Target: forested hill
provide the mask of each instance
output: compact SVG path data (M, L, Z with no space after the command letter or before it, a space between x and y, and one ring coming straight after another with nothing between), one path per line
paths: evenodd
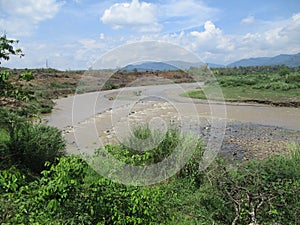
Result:
M191 67L199 67L204 64L208 64L209 68L223 68L227 67L231 68L236 67L240 67L263 66L271 66L284 65L288 67L300 67L300 53L291 55L287 54L282 54L272 57L262 57L243 59L234 62L227 65L227 66L219 64L207 63L200 63L202 62L194 63L182 61L157 62L145 62L138 64L128 65L120 70L123 71L127 71L131 72L135 70L140 72L151 71L175 71L179 69L188 69Z
M266 66L281 65L285 65L289 67L299 67L300 65L300 53L292 55L285 54L281 54L277 56L273 57L260 57L256 58L242 59L238 61L232 63L226 66L229 67L238 67L243 66L241 67L254 66Z

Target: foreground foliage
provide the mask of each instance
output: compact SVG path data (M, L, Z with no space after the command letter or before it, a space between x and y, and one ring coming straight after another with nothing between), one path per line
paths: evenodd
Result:
M216 160L206 171L199 171L198 166L201 159L202 149L199 143L194 155L187 164L177 175L159 184L143 187L128 186L110 181L96 173L80 156L61 157L52 162L45 163L46 168L38 177L32 178L31 174L17 164L9 167L2 167L0 174L0 196L1 224L162 224L276 224L298 224L300 212L300 144L291 146L292 151L289 155L272 157L261 161L252 161L234 165L226 163L220 159ZM170 150L182 139L175 130L170 130L161 144L154 151L142 154L125 146L107 146L108 150L121 160L133 165L144 165L159 161L170 154ZM146 138L149 134L147 129L140 129L136 135L141 138Z

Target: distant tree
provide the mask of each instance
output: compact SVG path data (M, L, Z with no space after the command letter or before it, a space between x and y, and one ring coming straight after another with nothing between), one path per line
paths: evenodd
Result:
M288 68L287 67L284 67L280 68L279 72L278 72L281 77L283 77L287 76L290 72Z
M278 73L282 78L284 78L286 83L288 83L288 79L290 72L290 70L286 67L281 67Z
M0 36L0 65L2 59L7 60L9 60L11 55L17 55L21 57L24 56L21 49L19 48L15 49L13 45L19 42L18 40L8 39L7 38L5 33L4 35Z

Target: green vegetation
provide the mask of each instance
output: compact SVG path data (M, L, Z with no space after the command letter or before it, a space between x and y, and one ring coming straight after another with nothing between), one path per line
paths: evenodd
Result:
M44 165L47 162L54 162L55 158L65 155L65 143L61 136L61 132L55 128L40 124L35 124L26 120L25 118L18 115L7 110L2 109L0 112L0 116L1 132L3 136L1 140L0 159L0 163L4 165L8 164L19 165L28 169L35 173L39 173L45 168Z
M78 156L62 157L57 158L55 162L45 164L46 170L42 171L39 176L32 177L28 171L20 169L19 164L3 168L0 173L0 204L1 212L0 223L5 224L138 224L246 224L252 223L267 224L295 224L299 221L300 209L300 197L299 193L300 183L300 145L291 145L291 154L283 156L276 156L260 161L252 161L230 166L221 159L216 160L206 171L199 171L198 167L202 152L200 141L193 157L177 175L159 184L143 187L128 186L110 181L97 174L87 163ZM161 160L178 142L180 137L175 130L169 130L162 144L154 151L141 153L124 146L107 146L108 150L122 161L135 165L143 165ZM145 130L138 134L144 138Z
M58 130L39 124L34 124L23 117L9 111L1 109L0 168L0 224L7 224L231 224L247 224L256 222L262 224L296 224L299 220L300 199L299 194L300 182L300 145L291 145L291 154L283 156L276 156L260 161L252 161L234 165L230 165L218 158L205 172L198 169L204 149L200 141L194 140L195 151L188 163L174 176L158 184L144 187L127 186L122 184L115 183L99 175L79 156L64 157L64 143ZM170 155L179 144L181 149L186 149L190 147L185 140L187 137L181 136L175 128L167 131L163 139L157 143L158 133L151 132L148 127L137 127L127 145L106 146L106 150L112 154L121 161L133 165L147 165L159 162ZM153 149L140 152L135 149L138 140L148 140L159 145ZM102 152L100 148L93 157L98 157Z
M273 66L275 67L258 67L234 68L212 69L217 79L214 83L210 82L206 82L206 86L201 90L197 90L187 93L185 96L202 99L206 99L205 90L210 88L209 86L218 84L221 88L226 101L239 102L254 102L288 106L300 106L300 73L297 67L293 69L285 67ZM222 100L217 98L214 100Z
M14 110L18 110L20 114L24 114L29 116L32 114L50 113L54 104L53 99L75 93L77 82L82 75L82 71L72 72L63 72L52 69L25 69L15 70L3 68L0 68L0 105Z
M13 55L20 56L20 57L24 56L21 49L15 49L13 45L18 43L19 42L18 40L8 39L7 38L6 34L0 36L0 60L4 59L5 60L9 60L11 55ZM1 65L1 60L0 63Z

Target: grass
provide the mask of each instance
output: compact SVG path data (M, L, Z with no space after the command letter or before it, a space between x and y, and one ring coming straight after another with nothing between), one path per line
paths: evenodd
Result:
M194 98L203 99L207 99L205 93L213 93L213 88L219 86L222 90L224 96L219 96L208 98L211 100L223 100L231 102L253 102L270 104L280 106L291 106L300 107L300 75L299 68L288 68L277 66L272 67L255 67L227 68L214 70L216 80L204 82L207 85L200 90L195 90L187 93L183 96Z
M300 102L300 90L299 88L290 90L288 91L278 91L267 89L254 89L250 87L221 87L225 101L235 101L239 102L248 101L268 101L273 103L280 102ZM207 99L207 98L203 90L196 90L184 94L185 97L188 97L200 99ZM220 100L223 98L219 97L221 98L209 99L212 100ZM204 91L207 88L209 87L204 87Z

